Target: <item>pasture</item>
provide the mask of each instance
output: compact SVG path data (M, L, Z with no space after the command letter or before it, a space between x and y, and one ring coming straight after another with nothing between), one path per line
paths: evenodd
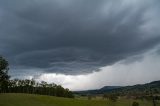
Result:
M99 99L95 100L79 99L74 98L76 99L63 98L50 96L37 95L27 94L19 94L10 93L6 94L0 94L0 106L131 106L134 100L130 100L120 99L116 102L114 102L106 100ZM140 106L152 106L152 104L151 102L138 100ZM159 104L156 106L160 106L160 102Z

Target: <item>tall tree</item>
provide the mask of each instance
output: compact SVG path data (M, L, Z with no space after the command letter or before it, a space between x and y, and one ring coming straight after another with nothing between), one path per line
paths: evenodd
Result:
M8 88L8 82L9 80L8 69L9 71L8 64L9 66L8 62L9 61L7 61L2 57L0 55L0 92L7 92Z

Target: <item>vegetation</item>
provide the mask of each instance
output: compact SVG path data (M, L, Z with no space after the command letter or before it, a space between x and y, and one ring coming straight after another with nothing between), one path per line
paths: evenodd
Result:
M104 94L108 93L106 94L116 94L120 96L124 96L128 95L132 96L137 95L150 95L150 92L152 92L154 96L155 95L160 94L160 81L156 81L149 83L145 84L141 84L140 86L140 84L132 86L106 86L100 89L95 90L79 91L74 92L74 93L82 95L90 94L91 95Z
M0 106L132 106L132 103L135 101L139 103L139 106L152 106L152 105L151 101L143 101L139 100L125 99L122 98L117 100L117 102L113 102L109 100L105 100L101 99L99 101L98 97L97 99L87 100L87 98L85 99L77 99L58 97L48 96L42 95L24 94L0 94ZM160 106L160 103L158 102L157 106Z
M0 57L0 93L25 93L36 94L47 95L61 97L66 97L73 98L74 96L72 92L68 89L64 89L62 86L54 84L55 83L49 84L48 83L43 81L39 83L33 80L27 80L29 79L21 80L17 79L11 80L9 80L8 71L9 67L8 69L8 63L4 58Z
M8 63L4 58L0 56L0 91L4 91L5 93L6 88L7 90L9 77L8 72L9 68L8 67Z
M160 81L156 81L149 83L140 85L128 86L116 89L109 92L107 93L114 93L118 94L122 96L128 95L133 96L135 96L140 95L138 96L150 95L152 92L153 95L157 95L160 94Z
M133 101L132 106L139 106L139 103L138 102L134 102Z
M21 105L28 106L50 106L54 105L59 106L107 106L140 106L150 106L154 103L154 106L160 106L159 99L160 101L160 95L159 97L160 91L160 81L156 81L148 84L131 86L123 87L117 86L111 87L113 86L105 87L104 88L100 90L106 93L104 93L100 94L101 99L97 99L97 94L94 94L94 92L98 93L100 91L96 90L89 91L79 92L77 93L78 95L82 93L82 95L86 97L86 99L77 99L79 98L73 99L68 99L70 98L74 98L74 94L68 89L64 89L62 86L52 83L48 84L48 83L44 81L40 82L36 82L35 80L23 79L25 80L16 79L10 80L10 76L8 74L8 69L9 71L8 65L9 65L7 61L4 58L0 57L0 106L23 106ZM43 95L50 95L48 96L41 96ZM22 93L28 93L26 94L20 94ZM33 95L35 94L40 94L38 95ZM84 92L85 92L86 95L84 95ZM86 93L89 92L91 93ZM55 96L57 97L52 97ZM57 98L60 97L62 98ZM68 98L63 98L66 97ZM6 102L9 101L11 102Z
M114 94L104 94L103 97L103 99L108 99L114 102L116 102L118 98L118 96Z
M8 87L5 91L5 92L10 93L25 93L36 94L47 95L61 97L66 97L73 98L74 96L72 92L70 91L68 90L70 89L64 89L62 86L54 84L55 83L48 84L48 83L43 81L39 83L34 81L35 80L31 80L25 79L27 80L21 80L15 79L13 80L9 80ZM4 92L2 91L1 91L2 93Z

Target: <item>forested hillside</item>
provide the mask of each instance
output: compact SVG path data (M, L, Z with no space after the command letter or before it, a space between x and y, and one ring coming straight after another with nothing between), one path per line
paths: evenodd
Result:
M113 93L119 95L146 95L150 94L151 91L154 94L160 94L160 81L155 81L150 83L145 84L141 84L130 86L106 86L100 89L94 90L80 91L76 91L75 93L83 95L91 94L95 95L93 94L98 94Z

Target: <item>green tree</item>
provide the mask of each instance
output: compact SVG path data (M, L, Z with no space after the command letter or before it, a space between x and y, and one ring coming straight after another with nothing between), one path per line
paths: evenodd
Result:
M0 55L0 92L7 92L8 88L8 82L9 80L8 69L9 71L8 64L9 66L8 62L9 61L7 61L2 57Z

